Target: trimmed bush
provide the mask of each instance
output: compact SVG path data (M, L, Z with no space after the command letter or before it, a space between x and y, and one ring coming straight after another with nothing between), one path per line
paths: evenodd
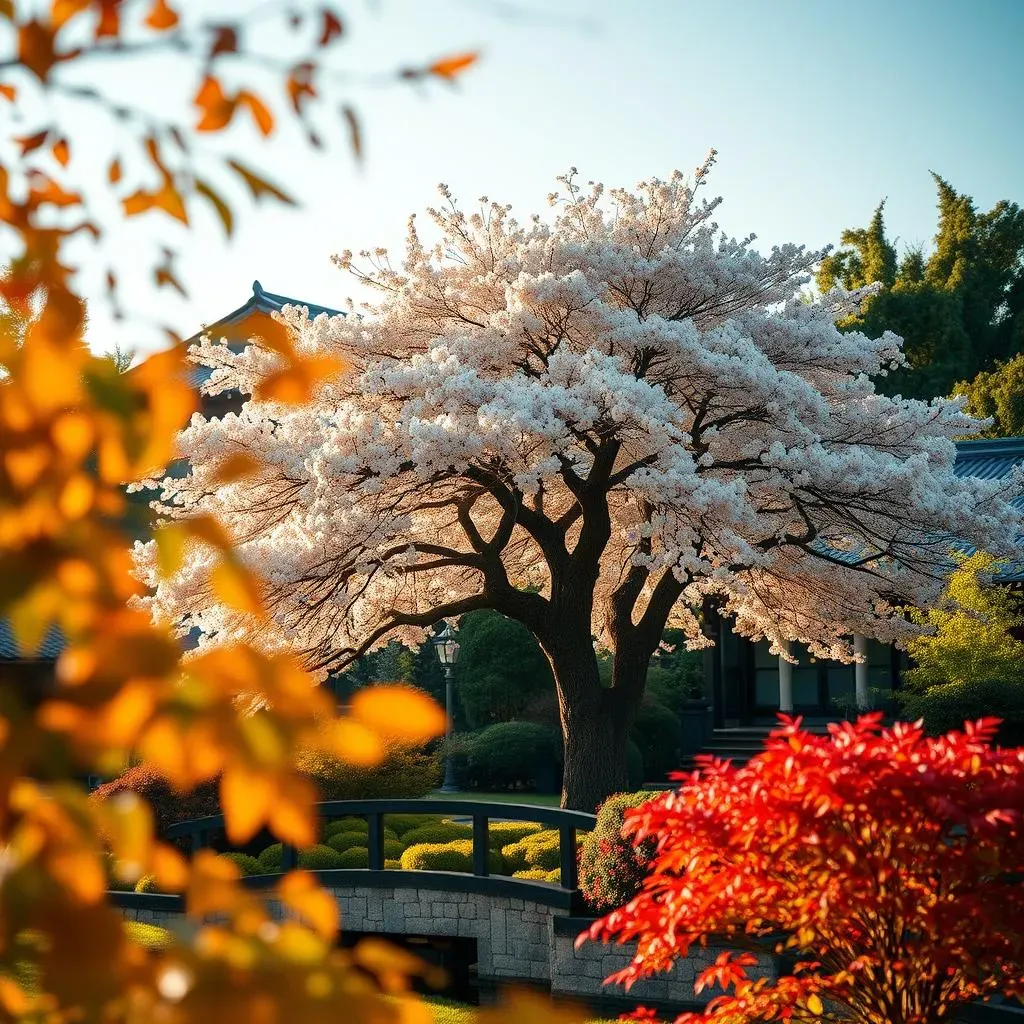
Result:
M467 839L472 837L472 829L471 825L448 822L442 822L437 824L423 826L406 832L402 837L402 842L406 847L419 844L430 843L444 843L459 839Z
M165 949L173 943L173 935L166 929L155 925L132 921L124 921L124 928L126 933L133 942L147 949L156 950Z
M384 851L385 859L400 859L400 858L406 847L402 842L396 839L385 839L384 844Z
M506 845L501 851L506 870L510 869L514 872L531 868L536 868L548 871L560 867L560 843L558 830L546 830L529 835L514 843Z
M409 846L401 856L401 867L406 870L423 870L465 872L473 872L473 844L471 839L463 839L445 843L426 843ZM489 851L489 870L497 875L502 869L502 855L494 851Z
M365 831L361 832L351 831L345 831L336 834L327 840L326 845L338 852L343 852L350 848L359 846L368 847L368 833Z
M363 846L361 847L352 847L341 853L335 853L337 863L333 866L339 868L367 868L369 864L369 856L367 847Z
M320 752L306 752L299 755L296 761L298 768L316 784L323 800L407 798L417 798L425 796L439 785L441 780L441 768L437 757L418 748L392 743L387 748L384 760L372 767L361 767L339 761Z
M390 870L397 870L401 869L401 859L385 859L385 869Z
M310 848L299 852L298 857L298 863L299 867L310 870L326 870L335 869L343 866L340 862L342 855L328 845L318 844Z
M218 798L218 781L203 782L187 794L179 792L165 779L148 766L137 766L127 770L117 778L100 786L90 794L90 799L100 802L108 800L126 791L136 794L148 803L154 814L156 832L162 837L170 826L178 822L218 814L220 810Z
M665 706L652 700L645 700L639 709L631 731L631 736L641 753L644 769L644 779L654 781L664 781L668 773L678 769L682 729L679 717Z
M560 883L560 869L557 868L550 871L540 868L530 868L514 872L513 877L546 882Z
M242 853L234 852L230 852L223 855L226 859L231 861L237 865L244 876L257 875L263 873L263 868L259 860L255 857Z
M283 847L281 843L276 843L267 847L258 855L257 859L262 869L263 873L279 873L282 871L283 859Z
M903 718L912 721L922 718L929 734L940 735L955 729L961 729L966 721L973 721L983 717L997 717L1002 719L996 743L1006 746L1024 746L1024 681L989 680L951 683L933 686L920 693L903 693L899 698Z
M465 738L467 752L466 779L470 787L493 791L517 789L551 789L559 774L560 754L560 740L558 734L549 727L529 722L507 722L496 724Z
M368 824L365 818L353 816L349 816L331 821L323 827L322 834L326 840L340 833L361 833L365 836L368 832Z
M158 886L155 876L151 875L144 875L139 879L133 890L138 893L156 893L161 891Z
M500 850L506 845L517 842L529 835L535 834L541 831L541 826L537 823L513 821L505 822L490 822L488 830L488 843L491 848Z
M599 810L595 829L584 837L579 864L579 877L580 887L589 905L594 909L602 912L624 905L639 891L655 849L655 840L651 838L643 841L638 848L622 834L625 813L628 809L639 806L654 798L656 794L642 791L615 795L607 799Z
M414 829L427 825L441 823L444 818L435 814L396 813L385 816L386 828L392 829L400 839L404 839L405 834Z

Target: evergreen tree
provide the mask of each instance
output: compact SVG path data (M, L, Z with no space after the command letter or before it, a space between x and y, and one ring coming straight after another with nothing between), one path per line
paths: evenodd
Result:
M962 381L955 386L953 393L967 397L966 409L973 415L993 419L994 423L984 434L989 437L1024 436L1024 354L1021 354L989 371L980 372L972 381Z
M978 213L970 196L958 192L941 176L933 174L938 194L938 223L933 251L927 256L919 249L909 250L900 261L885 233L882 203L877 207L867 228L845 230L841 237L842 248L822 261L816 278L820 290L827 291L837 283L851 289L879 281L883 289L865 305L860 314L843 322L842 329L863 331L871 336L888 329L904 337L908 365L878 382L881 391L913 397L928 398L949 393L955 381L969 379L1024 350L1024 212L1015 204L1002 200L986 213Z

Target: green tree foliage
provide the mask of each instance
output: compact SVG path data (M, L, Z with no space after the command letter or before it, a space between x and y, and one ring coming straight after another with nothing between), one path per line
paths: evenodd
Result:
M948 394L955 381L969 379L1024 350L1024 213L1017 204L1001 200L987 213L978 213L970 196L958 192L939 175L933 174L938 193L938 224L933 251L927 256L920 250L910 250L898 263L896 250L886 236L882 203L875 211L868 228L843 231L840 249L822 261L817 278L818 287L826 292L837 283L852 289L879 281L883 289L866 303L860 315L848 319L841 327L876 334L888 329L904 337L908 365L878 383L886 393L922 398Z
M998 564L990 555L978 553L970 557L958 556L956 569L950 576L941 601L935 608L915 616L919 622L934 627L935 632L908 642L908 651L917 664L906 676L912 689L919 691L949 683L967 684L1018 680L1024 662L1024 644L1014 633L1024 628L1024 611L1018 598L990 581Z
M457 694L470 728L479 729L494 723L518 720L534 698L545 692L554 690L554 682L548 662L534 637L525 626L494 611L481 609L462 616L459 627L460 653L455 675Z
M989 437L1018 436L1024 434L1024 354L1020 354L1007 361L999 364L992 371L982 371L971 381L962 381L955 386L953 394L967 397L966 410L975 416L994 419L994 423L984 434Z

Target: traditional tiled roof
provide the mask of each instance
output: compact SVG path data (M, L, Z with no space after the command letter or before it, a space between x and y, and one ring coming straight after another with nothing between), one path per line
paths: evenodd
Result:
M196 340L205 333L215 338L227 335L229 343L244 344L245 338L244 329L241 337L235 337L231 328L238 327L251 320L281 312L284 306L305 307L310 318L314 319L322 313L331 316L342 314L339 310L306 302L265 290L259 281L255 280L252 286L252 294L243 305L211 324L207 325L186 341L185 346ZM211 370L204 366L196 366L190 373L191 384L198 387L209 378Z
M1024 464L1024 437L1008 437L991 439L957 441L957 457L954 470L958 476L971 476L986 480L1003 479L1007 478L1015 467Z

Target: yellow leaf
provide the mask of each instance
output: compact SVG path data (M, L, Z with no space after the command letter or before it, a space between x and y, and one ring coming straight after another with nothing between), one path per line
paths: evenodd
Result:
M294 776L288 776L278 779L278 795L270 810L269 824L272 831L283 841L298 847L310 846L315 842L317 834L315 804L317 792L313 784L307 779Z
M216 599L234 609L245 613L259 615L263 613L261 589L256 576L233 560L223 559L216 565L211 573L211 586Z
M811 994L807 1000L807 1007L810 1012L816 1015L821 1015L824 1009L822 1001L817 994Z
M186 899L188 916L200 919L210 914L220 912L229 913L242 902L243 895L239 890L238 881L241 876L240 868L231 861L221 857L210 850L199 850L193 858Z
M229 550L232 546L230 538L217 520L211 516L205 515L199 515L181 521L184 528L195 538L203 541L213 547L220 550Z
M163 891L170 892L179 892L184 890L188 882L189 873L187 861L177 850L165 845L158 845L153 852L150 863L150 872L155 876Z
M423 693L404 687L375 686L359 690L351 700L351 715L357 720L382 735L396 739L413 743L424 742L443 733L446 725L446 714L433 700Z
M153 534L157 549L157 565L159 573L166 578L173 576L182 566L184 559L185 542L189 532L185 524L178 522L173 522L160 526Z
M284 904L298 914L325 939L332 940L338 929L339 919L337 902L332 894L320 887L313 875L308 872L296 870L287 874L278 885L278 896Z
M220 783L220 797L225 819L226 832L230 841L237 844L243 844L253 837L266 820L270 806L274 800L276 791L272 778L237 766L225 770Z
M236 102L248 107L259 130L264 137L269 136L273 131L273 118L269 110L257 94L242 89L237 95Z
M96 489L92 479L84 473L76 475L69 480L62 491L59 500L59 507L62 514L68 519L81 519L92 507Z
M54 442L58 449L71 459L77 461L81 460L90 450L95 437L95 431L91 419L84 412L69 412L61 415L52 423L50 430Z
M377 732L358 722L343 718L338 718L331 722L325 731L327 750L346 763L360 766L371 767L379 763L384 755L383 745Z

